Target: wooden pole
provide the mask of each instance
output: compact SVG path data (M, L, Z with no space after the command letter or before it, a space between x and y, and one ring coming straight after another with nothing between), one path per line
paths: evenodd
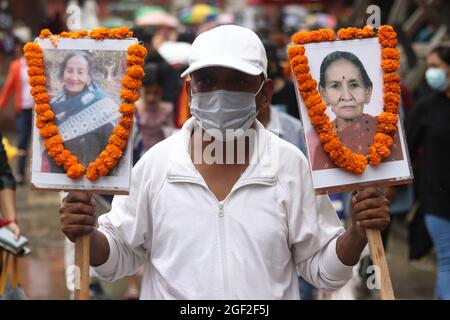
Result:
M89 282L90 248L90 235L84 235L76 240L75 245L75 262L76 266L75 275L75 300L89 300Z
M380 282L380 298L383 300L395 300L393 289L390 277L384 249L380 232L379 230L370 229L366 229L366 233L373 263L378 267L379 272L376 272L376 277L380 277L376 280Z

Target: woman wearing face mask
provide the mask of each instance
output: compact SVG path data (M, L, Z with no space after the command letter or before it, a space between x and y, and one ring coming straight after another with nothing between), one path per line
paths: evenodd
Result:
M65 148L72 152L85 168L90 162L94 161L107 144L115 123L119 119L118 104L106 95L94 82L94 72L95 68L91 56L83 51L73 51L64 58L59 71L59 80L62 85L60 93L52 99L51 104L52 109L55 114L55 122L58 127L59 133L63 139ZM64 173L63 168L57 165L54 160L48 157L45 150L41 170L43 172Z
M436 298L441 299L450 299L450 170L448 166L450 155L449 147L450 143L450 89L449 85L450 71L450 48L441 46L432 50L427 57L428 68L425 75L428 84L433 91L417 103L411 112L406 123L408 145L412 161L417 160L420 149L421 160L417 170L416 179L419 183L419 196L425 215L425 222L436 249L438 260L438 271L436 289Z
M364 108L370 101L372 94L373 85L363 65L357 56L349 52L339 51L335 51L326 56L322 62L320 69L319 91L323 100L326 105L330 106L336 117L332 122L333 127L341 141L344 145L354 152L362 154L367 154L370 146L372 145L374 136L377 131L378 123L377 118L368 114L364 113ZM316 132L313 127L308 133L309 148L311 153L312 163L312 170L318 170L336 168L336 166L323 150ZM386 161L403 160L398 134L394 135L394 143L391 149L391 155L382 161Z

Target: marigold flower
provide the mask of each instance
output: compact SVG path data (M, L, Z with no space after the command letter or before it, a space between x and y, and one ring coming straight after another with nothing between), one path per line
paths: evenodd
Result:
M393 28L390 26L386 25L379 27L378 34L379 42L382 46L383 47L389 47L394 48L397 44L397 35Z
M89 165L87 170L86 177L88 179L91 181L94 181L99 178L99 174L97 170L95 165L94 164L90 164L92 165Z
M399 60L400 58L400 54L399 50L398 50L394 48L383 48L381 52L382 56L382 59L390 59Z
M378 121L381 123L387 123L391 124L396 125L398 121L398 115L392 113L386 112L382 112L378 117Z
M29 77L29 81L30 85L34 87L39 85L44 86L46 85L46 80L45 76L31 76L33 77Z
M44 75L44 70L42 68L34 66L29 66L27 72L30 77L33 76L35 76Z
M400 64L398 60L390 59L383 59L381 63L381 68L386 72L394 72L398 70L400 66Z
M49 95L46 93L41 93L34 96L34 101L35 99L36 104L48 104L50 100Z
M23 48L25 52L34 53L42 54L42 50L40 46L36 43L32 42L27 42L24 46L24 48Z
M133 44L135 45L131 45L128 49L128 54L131 56L135 56L143 58L147 55L147 51L145 47L141 45L137 44Z
M305 50L304 46L298 45L292 45L288 47L288 56L291 60L295 57L299 55L304 55L305 51Z
M304 83L308 81L313 80L310 74L308 73L304 73L300 74L296 74L295 77L297 81L299 84Z
M49 156L53 158L57 155L61 153L64 149L64 146L61 144L57 144L50 148L49 148L47 152Z
M304 44L310 42L310 31L301 31L294 33L291 38L291 42L295 44Z
M41 30L41 31L39 35L39 38L43 39L48 37L52 35L52 32L48 29L45 29Z
M396 94L400 94L401 92L401 88L399 83L386 83L384 86L384 92L388 92Z
M119 112L126 116L133 116L136 110L136 106L135 108L134 104L130 104L124 103L119 108Z
M113 134L117 136L118 138L123 139L127 139L129 135L129 130L124 127L120 126L122 125L118 125L114 127Z
M360 32L360 36L361 34L362 38L368 38L376 36L374 30L372 26L366 25Z
M68 168L67 173L68 176L73 179L77 179L83 176L85 169L82 165L77 163L73 165Z
M37 58L31 58L31 57L26 59L28 67L29 66L33 66L37 67L42 68L44 67L43 58L35 57Z
M62 145L63 141L63 140L60 135L56 135L49 138L44 141L44 147L45 145L46 149L50 149L58 145Z
M122 156L122 152L119 148L114 145L108 144L106 147L106 151L110 157L111 157L117 160Z
M104 164L110 169L112 169L116 167L118 162L117 160L113 158L108 156L109 157L107 157L103 159L102 159Z
M124 76L122 79L122 83L123 87L128 89L135 90L141 88L142 84L142 81L138 79L133 78L129 76Z
M109 143L114 145L118 147L118 148L122 150L126 147L127 141L126 139L122 139L118 137L119 136L112 134L114 135L111 135L108 141Z
M337 149L342 147L342 145L339 139L337 138L335 138L331 140L323 145L324 151L328 153L332 150Z
M132 116L124 116L119 119L119 121L120 125L128 129L130 129L133 125L134 121Z
M396 126L388 123L379 123L378 128L378 132L387 134L392 136L395 134L396 130Z
M51 108L49 104L36 104L35 107L35 112L38 114L40 114L51 110Z
M326 106L324 103L319 103L309 108L308 113L311 118L315 117L316 116L320 115L324 113L327 107Z
M137 65L132 65L134 66L129 66L127 69L127 75L134 78L140 79L144 76L144 72L142 67Z
M43 127L40 129L40 133L41 137L46 138L52 137L53 136L57 134L58 134L58 129L56 125L51 124L47 124L47 125Z
M324 144L328 142L333 139L337 138L337 136L335 132L333 131L329 132L325 132L320 134L319 137L321 143Z
M120 97L124 100L128 102L134 102L139 99L139 95L138 92L128 89L122 89L121 91L121 95Z
M310 70L308 65L306 64L299 64L293 68L295 74L308 74Z
M54 159L57 165L61 166L71 154L70 151L66 150L63 150L63 151L55 156Z
M291 64L295 71L295 67L299 66L300 65L308 65L308 60L306 56L304 55L297 55L291 59Z
M46 122L53 121L55 117L55 115L51 110L47 110L49 111L46 111L37 115L37 121Z
M31 88L30 93L33 96L35 96L42 93L46 93L46 91L47 91L45 86L39 85L37 86L35 86Z
M299 86L299 90L302 91L308 91L312 89L317 87L317 82L314 80L310 80L303 83Z
M143 58L136 56L128 56L127 59L127 65L129 66L136 65L144 67L145 61Z
M384 83L400 83L400 76L398 74L394 73L385 73L383 77Z

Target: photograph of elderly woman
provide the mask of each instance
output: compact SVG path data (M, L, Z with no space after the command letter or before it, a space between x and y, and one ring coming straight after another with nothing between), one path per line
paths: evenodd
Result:
M46 49L44 53L45 72L47 79L47 89L51 99L50 104L55 115L55 121L66 148L72 152L83 166L87 167L90 162L94 161L107 144L114 127L117 123L120 116L119 110L120 100L121 80L126 71L126 51L84 50L58 50ZM43 149L41 172L63 173L64 169L56 164L53 159L48 156L47 152ZM109 174L116 175L118 168Z
M369 148L372 144L378 125L377 116L369 114L367 110L372 98L374 85L362 61L353 53L339 50L327 54L320 64L320 73L318 81L318 89L323 101L331 111L330 117L335 131L344 145L354 152L367 155ZM307 133L312 170L319 170L337 168L323 149L314 128ZM398 131L394 137L394 143L389 157L383 159L384 162L402 160L403 156Z

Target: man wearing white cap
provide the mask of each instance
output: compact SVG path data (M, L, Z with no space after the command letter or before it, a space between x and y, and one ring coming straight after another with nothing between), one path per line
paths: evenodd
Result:
M133 169L131 189L128 196L115 196L110 212L99 218L99 227L95 229L94 209L88 194L79 192L69 194L60 210L62 230L72 241L83 234L91 234L91 264L99 276L112 281L136 272L143 263L145 267L141 291L141 299L299 299L298 273L315 286L332 290L342 286L352 277L352 269L367 242L364 229L368 227L382 230L389 222L387 200L374 188L368 188L354 195L352 206L353 227L344 231L328 196L315 196L306 159L300 150L269 132L255 119L259 109L269 106L273 87L271 80L267 78L267 60L264 48L258 36L249 29L229 25L215 28L202 34L194 41L190 57L190 65L183 75L189 74L191 79L187 86L192 116L179 132L156 145L143 156ZM244 140L243 155L233 147Z

